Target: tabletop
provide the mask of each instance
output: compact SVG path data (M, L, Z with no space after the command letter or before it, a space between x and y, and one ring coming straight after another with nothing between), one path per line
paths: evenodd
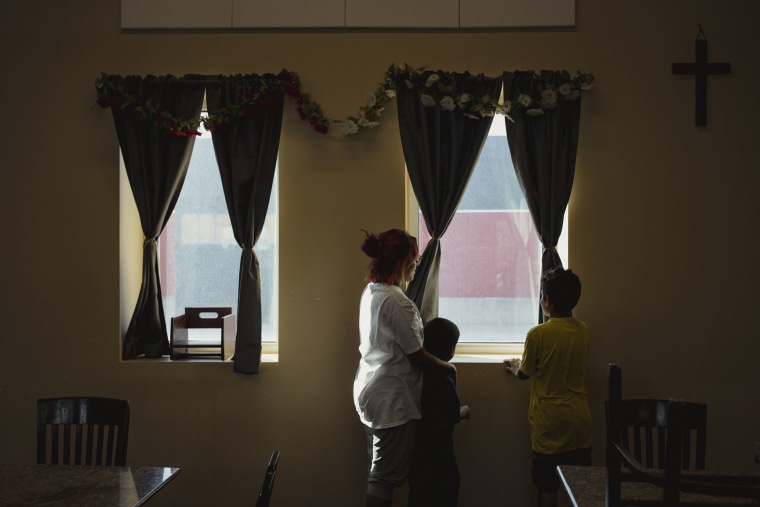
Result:
M571 502L574 507L606 507L606 467L600 466L563 466L558 466L558 473ZM642 482L622 481L621 486L621 498L628 501L651 502L663 501L663 489L653 484ZM691 493L681 493L681 501L717 505L755 505L751 499L744 498L716 497Z
M134 507L142 505L153 495L180 472L180 468L159 467L49 465L16 465L6 464L0 466L0 507L17 507L42 505L54 507Z

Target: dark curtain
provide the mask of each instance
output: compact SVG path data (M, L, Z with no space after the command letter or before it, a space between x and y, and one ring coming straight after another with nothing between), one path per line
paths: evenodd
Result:
M580 121L581 100L579 95L572 100L558 99L555 107L544 109L541 114L531 115L525 109L513 114L512 119L506 118L507 139L516 175L526 200L537 232L543 247L541 271L563 265L556 248L563 226L564 215L571 193L573 183ZM563 84L572 81L567 71L542 71L538 74L532 71L504 72L504 100L518 101L521 93L539 99L546 88L557 89ZM545 318L539 308L539 323Z
M256 374L260 371L262 330L261 287L259 263L254 248L263 228L269 203L277 161L285 95L274 84L275 76L267 74L262 76L254 75L220 77L208 80L207 99L209 115L213 115L252 97L258 97L256 106L234 121L216 128L212 133L213 144L220 173L227 206L235 239L242 249L240 264L237 316L237 331L233 371L246 374ZM272 90L262 95L258 95L263 88Z
M445 110L438 106L427 106L422 103L422 95L428 93L423 87L417 86L408 87L406 75L398 74L396 80L398 116L403 151L411 183L432 240L425 248L415 277L407 289L407 295L417 304L424 322L438 316L439 275L441 252L440 241L453 218L489 131L493 117L466 113L460 108ZM501 78L490 78L478 75L437 72L442 77L436 85L448 89L450 94L456 97L466 93L475 98L486 96L499 97L502 82ZM434 72L428 71L423 74L423 81Z
M154 118L142 118L138 115L125 114L116 107L112 107L113 118L128 178L138 211L144 236L142 278L141 288L131 320L124 338L122 355L123 359L132 359L142 355L152 358L168 354L169 346L162 300L157 257L157 241L174 208L185 178L195 137L178 135L161 125L161 121ZM204 83L168 76L128 76L123 81L125 93L143 104L149 103L158 111L165 112L176 118L199 118L202 106L204 91Z

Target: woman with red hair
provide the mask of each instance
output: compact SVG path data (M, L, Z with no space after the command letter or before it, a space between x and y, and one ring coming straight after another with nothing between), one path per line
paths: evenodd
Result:
M423 349L423 323L416 305L404 293L405 285L413 279L418 262L417 240L404 230L392 229L376 235L367 233L361 250L371 258L367 278L368 284L363 291L360 304L360 360L353 388L355 406L366 432L369 463L369 474L366 493L366 507L391 506L394 487L399 487L405 482L411 462L415 420L421 418L420 405L422 386L422 368L438 368L452 375L457 374L454 365L436 357Z

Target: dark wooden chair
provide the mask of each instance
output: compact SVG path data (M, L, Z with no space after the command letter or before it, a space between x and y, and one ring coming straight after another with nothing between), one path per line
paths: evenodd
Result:
M621 496L621 482L626 481L648 482L662 488L663 492L662 501L654 505L669 505L688 506L705 505L708 501L684 502L680 500L681 493L694 493L716 497L760 498L760 475L748 476L700 472L705 469L706 423L706 405L672 400L622 400L622 374L619 365L609 364L609 388L607 406L607 462L606 507L619 507L624 505ZM635 501L635 505L643 505L642 501ZM644 436L635 437L637 432Z
M277 466L278 464L280 452L275 449L271 455L266 471L264 480L257 499L256 507L267 507L269 506L275 480Z
M129 401L102 397L69 397L59 398L39 399L37 403L37 464L126 466L130 414Z

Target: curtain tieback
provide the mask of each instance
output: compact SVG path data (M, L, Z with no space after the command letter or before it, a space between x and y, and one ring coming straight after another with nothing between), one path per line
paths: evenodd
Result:
M557 246L553 246L549 247L544 247L543 249L543 253L547 253L545 252L550 251L556 253L557 253Z
M157 245L157 240L154 238L146 238L144 241L143 245L144 247L152 244L153 246Z

